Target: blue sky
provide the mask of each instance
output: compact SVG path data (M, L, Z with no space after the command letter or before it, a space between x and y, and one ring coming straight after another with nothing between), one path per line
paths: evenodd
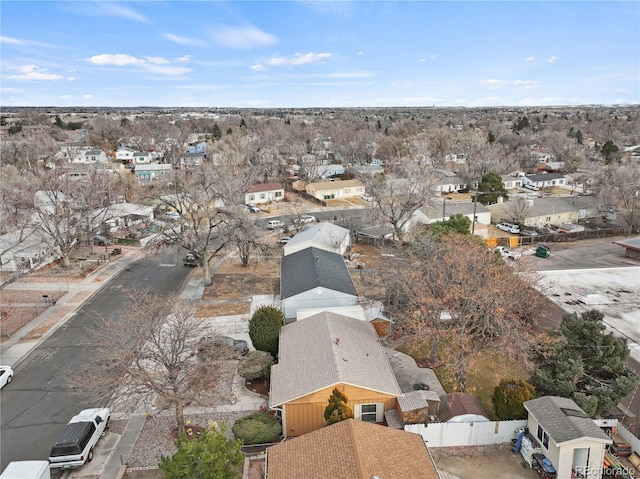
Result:
M28 1L3 0L0 6L0 106L102 106L293 107L494 106L518 106L640 103L640 1L536 1L532 2L430 1L339 1L146 1L142 2Z

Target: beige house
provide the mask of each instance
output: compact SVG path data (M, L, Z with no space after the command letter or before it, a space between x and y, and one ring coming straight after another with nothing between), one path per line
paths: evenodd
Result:
M558 478L582 477L586 479L601 479L605 450L605 446L613 442L578 405L572 399L553 396L544 396L525 402L524 406L528 413L528 426L530 434L534 437L540 449L556 470Z
M300 436L325 427L324 412L334 387L345 394L357 420L383 424L385 412L396 408L397 398L403 395L373 326L369 322L325 311L300 321L285 325L280 332L278 364L272 366L269 401L270 408L281 412L284 437Z
M557 197L528 199L524 200L519 198L487 206L491 214L491 222L495 224L506 221L518 223L522 226L533 228L540 228L551 225L556 226L560 226L566 223L577 223L580 216L580 208L561 198Z
M326 200L346 198L358 198L365 193L365 187L360 180L354 179L355 180L331 181L320 182L307 184L305 189L306 193L319 200Z

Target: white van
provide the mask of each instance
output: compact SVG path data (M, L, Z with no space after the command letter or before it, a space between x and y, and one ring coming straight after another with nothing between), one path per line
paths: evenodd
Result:
M267 228L272 230L281 229L285 227L285 223L279 220L271 220L267 222Z
M502 222L498 224L497 223L497 228L503 231L505 231L513 234L517 234L521 231L519 225L506 222Z

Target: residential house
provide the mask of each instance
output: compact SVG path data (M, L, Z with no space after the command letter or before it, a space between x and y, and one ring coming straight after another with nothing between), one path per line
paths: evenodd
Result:
M0 271L7 272L24 272L42 267L60 258L61 257L59 248L51 244L52 240L44 231L32 228L5 234L0 236Z
M272 182L270 183L264 183L252 185L245 195L245 204L262 204L274 201L282 201L284 198L284 188L280 183Z
M192 151L183 153L180 157L179 160L180 167L188 168L190 167L199 166L206 161L207 157L206 151L204 152L197 151L191 152Z
M341 175L345 173L345 169L343 165L339 164L327 164L325 165L315 165L307 168L306 173L308 178L329 178Z
M307 194L319 200L325 200L351 198L358 198L365 193L365 188L363 184L360 180L355 179L351 180L341 180L312 183L307 184L305 190Z
M436 194L442 194L456 192L467 187L467 186L464 180L456 175L453 171L441 169L433 169L432 172L434 174L435 178L434 190Z
M444 395L440 397L440 401L438 415L442 422L487 422L489 419L487 414L479 400L475 397L467 393L457 392Z
M530 434L536 438L543 453L551 462L556 470L558 478L581 477L587 479L600 479L602 471L606 445L613 442L578 405L572 399L553 396L544 396L524 402L524 406L528 414L528 426Z
M89 149L84 152L83 161L85 163L95 164L96 163L107 163L108 161L107 156L103 150L93 148L95 149Z
M139 164L135 165L135 174L141 184L147 183L158 180L170 174L172 170L172 165L168 164L162 164L155 163L151 164Z
M116 160L121 162L124 164L128 164L133 163L135 150L126 146L120 146L116 151Z
M269 401L270 408L281 412L284 437L300 436L322 428L327 424L323 415L334 387L347 396L349 407L353 410L355 419L367 422L383 423L385 411L395 409L397 400L402 393L383 349L372 325L367 322L326 311L301 321L288 324L281 329L279 343L279 363L272 366Z
M150 164L154 159L151 152L147 151L137 151L133 153L133 162L135 165L144 164Z
M450 219L453 214L461 214L473 222L475 217L475 222L487 225L491 224L491 212L486 206L478 202L456 202L447 200L445 196L431 201L419 210L423 215L420 221L424 224L432 224L439 221L446 221Z
M351 306L357 303L358 297L356 289L351 276L341 255L313 247L309 247L302 250L283 256L281 264L280 293L283 311L286 319L290 320L295 318L299 309L319 308L329 308L339 306Z
M368 164L366 165L355 165L350 167L349 170L356 175L373 176L377 174L384 174L384 167L380 165Z
M207 149L207 142L205 141L201 141L194 144L188 146L186 153L201 153L199 154L205 153L206 155Z
M101 208L93 212L91 217L100 223L106 225L110 232L114 232L120 228L125 228L150 221L154 219L153 207L145 205L128 203L116 203L105 208Z
M57 206L63 204L66 200L64 193L57 191L50 191L38 190L34 195L34 207L45 213L53 214L56 210Z
M528 174L523 177L523 185L526 189L529 185L539 189L557 187L565 187L567 183L564 175L559 173L543 173L539 174Z
M518 175L517 176L511 175L501 175L502 182L503 186L506 190L511 190L521 188L523 187L523 183L522 176Z
M545 197L536 199L516 200L513 199L507 202L501 202L487 206L491 213L491 222L495 224L505 221L509 221L518 223L522 226L533 228L541 228L547 226L559 226L565 223L577 223L580 209L579 205L572 205L563 198L557 197Z
M329 222L321 222L308 226L295 235L283 248L285 256L306 249L304 248L312 247L342 255L346 253L351 244L351 238L349 230Z
M327 479L369 479L373 478L396 479L438 479L439 475L423 440L420 435L351 419L348 419L267 448L266 475L269 479L298 479L302 478Z
M106 154L103 150L86 146L79 147L77 146L62 146L56 156L63 161L74 164L103 164L108 162L108 158Z

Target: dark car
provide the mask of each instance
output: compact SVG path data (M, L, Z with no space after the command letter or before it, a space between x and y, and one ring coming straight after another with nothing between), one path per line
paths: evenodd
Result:
M225 336L204 336L199 340L197 352L200 359L205 359L209 356L214 359L227 357L228 358L236 359L247 354L249 350L247 341L241 340L237 340L233 338Z
M93 239L93 244L96 245L103 246L107 246L112 244L112 240L104 236L100 235L96 235Z
M193 267L198 266L198 260L196 256L192 254L187 254L183 259L183 265Z

